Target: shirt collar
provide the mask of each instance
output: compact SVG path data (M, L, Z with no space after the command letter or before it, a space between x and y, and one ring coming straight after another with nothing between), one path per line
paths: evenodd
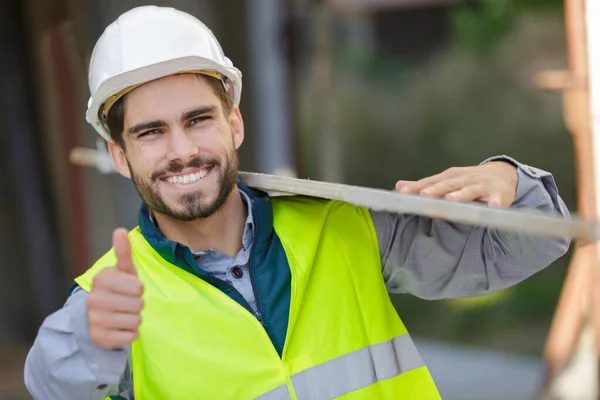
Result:
M248 251L252 245L253 238L254 234L254 220L252 202L248 194L241 190L240 191L242 199L246 205L248 213L243 234L242 243L244 250Z

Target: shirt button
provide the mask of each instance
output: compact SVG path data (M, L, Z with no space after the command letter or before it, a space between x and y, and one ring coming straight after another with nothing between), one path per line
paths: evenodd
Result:
M234 278L238 279L242 278L243 274L243 273L242 269L238 267L233 267L231 271Z
M102 390L106 389L107 385L105 384L100 384L102 385L98 385L97 388L98 390Z

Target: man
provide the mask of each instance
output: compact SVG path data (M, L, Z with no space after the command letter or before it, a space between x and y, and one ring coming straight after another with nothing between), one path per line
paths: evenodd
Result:
M225 399L439 399L435 384L389 299L388 293L408 293L426 299L484 295L517 283L550 264L568 250L568 238L556 240L455 224L414 216L371 211L344 203L304 197L270 198L237 182L237 150L244 140L244 126L238 105L241 93L241 74L224 55L215 37L199 20L171 8L139 7L124 14L106 30L95 46L90 68L91 97L86 118L109 143L110 153L121 175L131 179L143 200L138 226L130 232L118 228L113 235L114 248L78 279L64 307L45 319L25 364L25 383L35 399ZM456 201L481 201L496 207L524 207L569 217L550 174L499 156L475 167L455 168L417 182L399 181L396 188L407 193L441 197Z

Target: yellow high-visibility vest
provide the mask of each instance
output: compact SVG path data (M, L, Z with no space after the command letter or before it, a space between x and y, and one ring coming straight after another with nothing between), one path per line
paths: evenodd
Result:
M247 310L215 287L163 259L145 239L137 227L129 233L133 259L144 288L144 306L139 338L132 344L132 364L135 400L244 399L278 400L377 399L430 400L441 398L428 370L390 300L382 277L377 238L368 210L344 203L299 197L272 198L273 225L284 249L292 275L289 322L283 353L280 357L260 322ZM75 281L85 290L90 291L94 276L103 268L115 264L115 254L112 250Z

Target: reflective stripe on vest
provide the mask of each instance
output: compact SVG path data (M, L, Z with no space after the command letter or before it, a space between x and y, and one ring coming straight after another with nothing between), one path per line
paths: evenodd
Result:
M409 334L404 334L386 342L372 345L313 367L292 376L291 380L298 399L327 400L341 396L383 380L391 378L425 365L422 360ZM283 385L258 397L257 400L287 400L291 399L286 386Z

